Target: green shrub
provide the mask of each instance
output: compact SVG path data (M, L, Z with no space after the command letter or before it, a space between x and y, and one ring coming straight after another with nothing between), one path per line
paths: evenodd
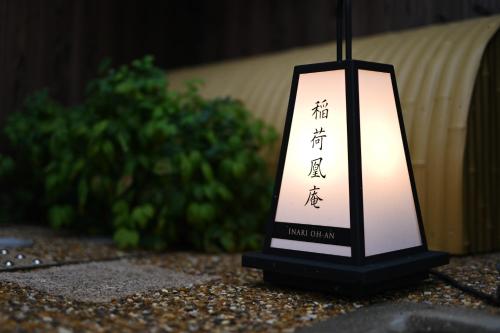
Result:
M0 180L10 190L1 197L3 218L22 218L28 220L43 220L55 228L69 228L90 234L112 234L119 247L144 246L157 249L178 245L209 251L236 251L258 247L271 198L271 182L261 150L270 147L276 136L272 129L253 119L241 103L230 98L207 100L199 95L195 84L188 84L186 91L177 93L168 90L163 72L155 67L151 56L115 70L104 70L100 77L89 84L84 104L74 107L62 107L43 92L29 98L23 111L10 115L4 130L11 152L0 156ZM12 212L24 212L20 217Z

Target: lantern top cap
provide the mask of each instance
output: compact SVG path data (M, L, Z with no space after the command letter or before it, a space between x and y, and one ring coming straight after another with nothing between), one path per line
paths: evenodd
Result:
M361 60L341 60L341 61L306 64L296 65L294 68L295 72L303 73L310 72L314 71L314 72L331 70L342 69L346 70L351 69L358 70L358 69L375 71L382 72L394 72L394 66L391 64L387 64L374 62L370 62Z

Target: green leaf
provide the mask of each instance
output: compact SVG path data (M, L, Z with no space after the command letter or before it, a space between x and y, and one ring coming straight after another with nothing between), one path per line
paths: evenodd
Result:
M226 232L225 232L220 239L221 243L222 246L225 251L232 252L234 251L236 247L235 244L236 244L232 233Z
M95 124L92 130L94 136L98 136L102 134L108 127L109 123L108 120L102 120Z
M67 205L62 206L54 206L49 210L49 214L48 218L50 223L53 228L58 229L71 224L73 220L74 216L74 211L72 207Z
M129 151L129 146L125 137L123 134L118 134L117 137L117 139L123 152L125 152L125 153Z
M209 163L205 162L204 161L201 165L201 169L204 176L208 181L213 181L214 177L212 169Z
M131 80L127 80L123 82L122 82L115 87L115 92L122 94L130 93L134 88L134 84Z
M134 223L140 228L142 229L146 227L149 221L153 218L154 214L154 207L150 204L145 204L134 208L131 214L131 218Z
M105 156L109 158L112 158L114 155L114 148L112 142L108 140L107 140L102 143L102 150Z
M119 228L121 229L116 230L113 236L113 239L118 247L121 248L134 248L138 246L139 244L140 237L138 232L136 231L124 228Z
M113 205L112 210L113 214L116 215L127 215L129 211L129 207L128 203L124 200L119 200Z
M119 197L120 196L123 194L132 186L133 182L133 176L131 175L126 175L122 177L121 177L117 184L116 193Z
M229 201L233 199L233 195L232 194L224 184L217 184L216 189L217 192L223 200L228 201Z
M48 175L45 180L45 188L47 192L52 192L60 182L60 174L53 173L49 175Z
M82 158L80 158L76 160L72 166L72 170L71 173L70 178L74 179L77 175L79 175L81 171L85 168L86 164L86 161ZM56 164L51 164L54 165Z
M262 248L262 235L254 233L245 236L241 241L243 244L242 248L245 249L251 249L256 250Z
M88 193L88 184L86 180L85 179L81 179L79 182L78 187L78 204L81 210L84 207L87 201Z
M245 167L244 163L237 161L239 162L236 162L232 163L232 174L237 178L242 178L242 175L243 177L245 171Z
M192 171L192 164L188 158L184 155L181 155L180 158L180 170L182 178L186 181L191 177Z
M155 163L153 171L156 175L163 176L169 174L173 172L173 167L168 158L162 158Z
M12 158L6 156L0 155L0 177L4 177L11 173L13 171L15 164Z
M192 203L188 205L187 214L187 222L199 228L203 228L207 223L211 222L215 218L216 210L214 206L208 203Z

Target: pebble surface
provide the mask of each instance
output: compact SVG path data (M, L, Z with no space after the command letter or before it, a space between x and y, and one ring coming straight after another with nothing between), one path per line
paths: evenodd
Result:
M372 305L387 302L408 302L451 305L482 309L490 313L500 315L500 309L489 306L480 300L459 291L431 277L417 287L386 292L370 298L351 299L334 295L302 291L263 284L261 271L241 268L241 255L210 255L194 253L173 252L162 254L153 254L132 260L136 264L157 266L193 275L209 275L217 278L205 283L179 288L169 288L138 293L105 303L85 302L76 301L23 287L13 282L0 282L0 331L78 332L83 331L108 332L131 332L135 331L158 332L293 332L296 328ZM500 253L452 258L451 263L441 270L464 283L492 294L500 280L494 265L500 261ZM68 246L66 252L69 257L83 257L78 252L81 248ZM51 245L47 242L45 252L52 253ZM117 251L110 246L109 251ZM58 259L55 254L52 259Z

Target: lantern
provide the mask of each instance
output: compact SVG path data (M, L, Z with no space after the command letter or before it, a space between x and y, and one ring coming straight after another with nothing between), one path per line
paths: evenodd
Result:
M248 253L243 256L243 266L263 269L265 281L315 289L338 291L353 294L363 294L416 281L426 277L430 268L448 263L448 255L444 252L428 251L403 121L393 65L351 60L351 3L347 0L344 7L343 1L338 1L337 20L337 61L296 66L294 70L273 199L271 218L267 224L264 248L262 252ZM342 59L343 12L345 17L346 60Z

